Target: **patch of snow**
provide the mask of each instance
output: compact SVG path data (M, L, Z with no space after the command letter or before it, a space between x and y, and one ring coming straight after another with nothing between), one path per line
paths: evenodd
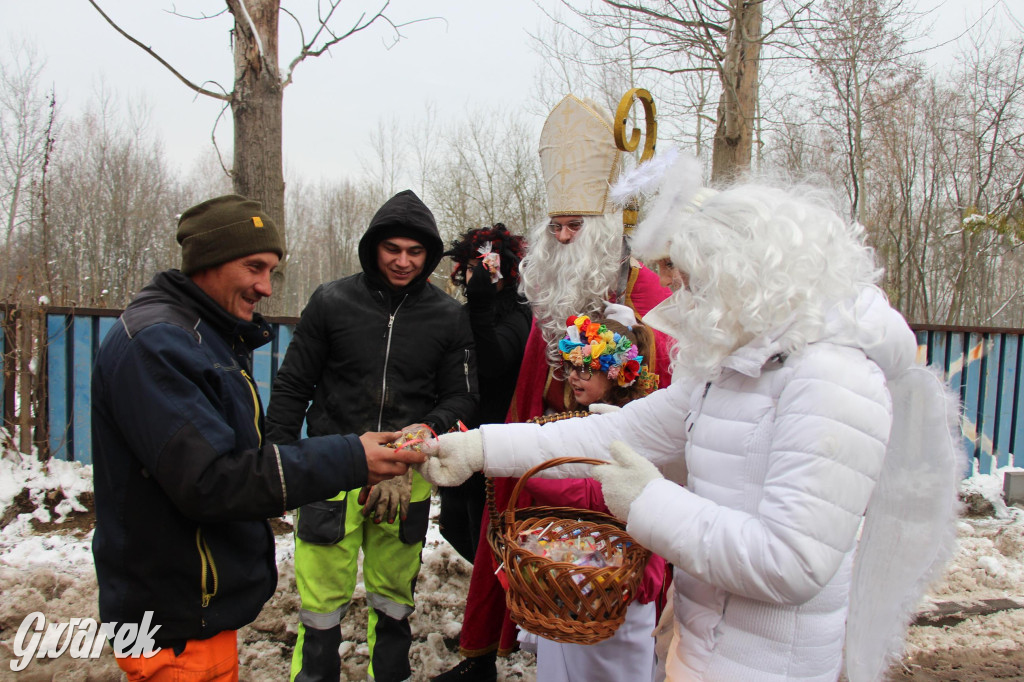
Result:
M31 513L22 513L0 531L0 629L9 634L0 643L0 650L10 651L11 638L28 612L41 609L50 621L98 616L96 582L91 552L92 532L76 534L62 531L34 532ZM1000 515L994 518L963 519L958 522L958 550L945 575L924 599L925 604L953 601L965 603L995 597L1020 597L1024 583L1024 511L1001 503L1002 475L1002 471L964 481L963 490L977 492L992 502ZM1017 679L1024 667L1024 610L1008 610L985 616L973 616L951 627L910 627L906 656L885 679ZM435 497L417 588L417 609L410 619L414 640L411 652L414 682L429 679L458 663L457 640L461 627L471 568L441 537L436 523L437 501ZM283 679L288 673L297 624L298 602L294 579L294 546L291 534L276 536L277 561L280 577L277 590L255 623L239 631L239 652L243 679ZM37 510L48 491L62 490L71 509L80 509L83 493L92 490L92 467L60 461L45 464L10 451L0 458L0 505L6 507L25 488ZM360 580L352 608L342 623L342 679L365 679L367 662L365 593ZM30 671L42 679L120 679L108 648L99 660L85 662L66 658L34 660ZM508 682L529 681L535 679L535 657L520 651L499 662L499 678ZM282 521L291 525L293 517L289 513Z
M1010 466L996 469L992 474L982 474L976 473L962 482L960 488L962 495L979 494L992 504L995 509L997 518L1004 519L1009 519L1013 516L1003 498L1004 474L1008 471L1020 471L1024 470L1018 467Z
M50 491L62 491L64 500L56 506L57 522L62 521L71 510L83 512L87 509L77 500L82 493L92 493L92 466L52 459L44 464L32 456L28 456L12 451L0 459L0 510L8 507L23 490L28 490L30 499L36 507L36 518L43 522L50 521L50 514L42 505L43 497Z

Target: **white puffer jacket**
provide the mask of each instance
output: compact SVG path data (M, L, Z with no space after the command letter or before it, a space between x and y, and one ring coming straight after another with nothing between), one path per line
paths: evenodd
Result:
M491 476L517 476L540 461L572 452L607 459L609 443L622 439L666 472L676 471L683 452L689 473L686 482L658 479L648 484L630 508L627 528L634 538L675 565L675 635L667 671L669 679L735 682L835 681L840 673L853 556L860 522L880 471L889 436L892 408L886 380L914 362L917 341L901 316L889 307L881 293L871 287L841 313L831 314L824 337L788 358L780 357L773 337L760 338L726 359L721 376L706 386L672 385L611 414L543 425L483 426L485 472ZM581 464L544 472L564 476L585 476L588 467Z

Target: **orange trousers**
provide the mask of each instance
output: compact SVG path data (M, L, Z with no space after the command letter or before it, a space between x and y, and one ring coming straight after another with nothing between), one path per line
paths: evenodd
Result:
M185 649L176 657L172 648L163 648L150 658L136 657L117 657L118 666L127 674L129 682L237 682L239 678L237 631L222 632L206 640L188 640Z

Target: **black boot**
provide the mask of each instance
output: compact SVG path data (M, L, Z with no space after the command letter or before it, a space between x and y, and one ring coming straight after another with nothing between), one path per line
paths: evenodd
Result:
M482 656L464 659L452 669L433 678L433 682L497 682L496 652L491 652Z

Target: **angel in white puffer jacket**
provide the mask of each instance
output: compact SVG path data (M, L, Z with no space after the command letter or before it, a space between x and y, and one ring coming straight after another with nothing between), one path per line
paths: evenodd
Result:
M889 382L913 364L917 350L914 334L873 284L879 276L859 225L845 221L809 187L789 190L747 184L717 193L693 213L672 210L682 198L664 189L641 229L662 231L672 263L689 283L645 317L645 321L676 338L672 385L613 413L545 425L509 424L440 438L439 452L420 468L428 478L460 477L459 468L482 468L488 476L517 476L541 461L571 453L608 459L609 447L617 464L597 467L578 465L546 470L550 475L599 478L610 510L627 520L627 530L638 542L675 565L674 629L666 667L667 679L730 682L836 681L841 674L853 563L862 519L882 470L894 417Z

